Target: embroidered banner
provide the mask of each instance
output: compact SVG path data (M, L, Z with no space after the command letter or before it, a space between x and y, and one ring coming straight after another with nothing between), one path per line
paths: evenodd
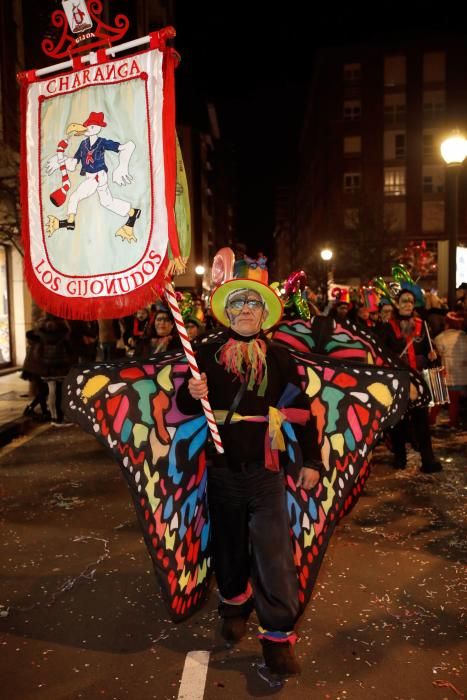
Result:
M177 56L171 49L152 48L138 54L85 67L81 64L72 72L37 80L33 70L20 76L22 108L22 151L21 180L26 277L36 302L44 309L67 318L89 319L116 317L131 313L154 299L168 265L168 245L173 259L181 260L174 215L177 171L175 125L174 74Z

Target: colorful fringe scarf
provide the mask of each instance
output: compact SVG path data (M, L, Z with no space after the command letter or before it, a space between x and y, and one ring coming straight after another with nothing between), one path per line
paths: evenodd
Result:
M259 387L258 392L258 396L264 396L267 384L266 345L265 341L258 338L253 339L248 342L238 340L234 338L230 338L216 353L216 361L224 366L226 370L239 378L241 382L248 380L247 389L252 390L256 383Z

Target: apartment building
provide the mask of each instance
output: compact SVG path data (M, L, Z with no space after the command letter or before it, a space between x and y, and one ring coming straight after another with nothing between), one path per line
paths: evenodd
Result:
M467 47L457 37L439 37L414 42L383 45L361 45L324 49L317 53L299 150L300 165L296 193L295 237L298 264L319 275L319 252L324 247L332 247L335 278L342 281L359 279L364 283L376 274L390 274L390 265L409 243L425 241L428 248L438 255L439 242L447 239L446 220L446 167L440 156L440 143L454 128L467 129ZM467 243L466 196L467 178L463 171L460 178L459 219L459 240ZM439 259L439 268L444 267L447 261ZM432 277L426 283L437 284L437 279Z

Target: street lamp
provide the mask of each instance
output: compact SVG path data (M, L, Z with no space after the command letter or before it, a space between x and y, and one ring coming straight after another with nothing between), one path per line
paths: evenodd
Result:
M325 268L325 276L324 293L325 297L324 302L324 307L326 306L328 299L328 288L330 280L329 278L330 266L330 262L333 257L333 251L329 248L325 248L320 251L320 256L324 264Z
M198 264L195 268L195 274L196 274L198 278L196 286L196 290L197 294L201 294L202 293L203 283L203 277L205 272L205 268L202 264Z
M450 309L455 308L456 298L456 259L458 235L459 203L459 178L462 165L467 154L467 141L458 130L454 130L451 135L441 143L441 154L447 166L447 189L446 226L448 234L448 304Z

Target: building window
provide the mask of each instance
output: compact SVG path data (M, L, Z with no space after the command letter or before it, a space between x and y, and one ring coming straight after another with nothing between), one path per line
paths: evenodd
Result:
M404 133L400 133L395 135L395 158L405 158L406 154L406 138Z
M403 232L406 228L406 203L402 201L389 201L384 204L383 215L383 231L387 234L393 232Z
M360 119L361 115L361 100L344 100L343 115L344 121L356 121Z
M352 173L344 173L344 192L348 194L356 193L356 192L360 191L361 185L361 174L356 172Z
M444 52L430 52L424 54L423 65L423 78L425 83L441 82L445 82L446 66L446 58Z
M352 63L350 64L345 64L343 70L344 78L344 82L348 83L352 83L359 82L361 78L361 63Z
M385 87L393 87L403 85L406 83L406 61L405 56L399 56L389 56L385 57L384 74L384 81Z
M440 201L424 201L422 204L422 231L428 233L440 233L444 231L445 223L445 217L444 202Z
M384 95L384 122L386 126L396 125L404 122L406 117L406 101L405 94L390 94L392 93Z
M405 158L406 154L406 136L405 132L385 131L384 134L384 160L391 160Z
M386 196L404 196L406 193L406 185L405 168L386 168L384 171L384 192Z
M360 219L360 213L359 209L355 208L346 208L344 211L344 227L349 230L354 230L359 227Z
M441 166L423 166L422 183L422 189L424 194L439 194L444 192L445 186L445 169Z
M344 154L349 156L360 155L361 151L361 136L350 136L348 137L344 137L344 141L343 146L344 150Z
M423 134L422 141L423 153L423 157L428 158L432 157L434 153L434 141L433 134Z
M425 91L423 97L423 117L427 120L435 120L443 116L445 112L445 95L444 91Z

